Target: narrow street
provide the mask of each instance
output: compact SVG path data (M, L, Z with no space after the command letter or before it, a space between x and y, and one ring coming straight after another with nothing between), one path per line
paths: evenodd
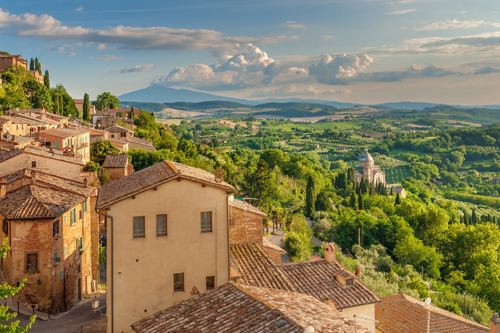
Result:
M29 332L32 333L78 333L82 332L105 333L106 323L105 309L103 309L102 315L92 309L91 299L86 299L74 306L70 311L60 314L53 318L46 320L37 319L35 323ZM106 300L106 294L98 295L98 300L100 301L99 308L105 306ZM19 313L18 319L20 319L22 324L28 323L28 316Z

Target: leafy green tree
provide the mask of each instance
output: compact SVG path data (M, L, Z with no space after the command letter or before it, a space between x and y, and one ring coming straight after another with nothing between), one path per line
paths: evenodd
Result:
M424 245L422 241L412 236L398 242L394 250L394 254L402 264L409 264L418 269L423 269L426 274L434 278L440 278L440 268L442 265L442 255L437 252L435 248Z
M66 90L64 86L60 84L53 88L51 88L51 92L53 104L53 109L54 113L60 114L66 116L72 116L76 118L78 117L78 110L77 110L73 99Z
M95 105L97 110L110 109L115 109L119 108L120 102L118 98L110 93L111 92L103 92L97 96L96 101L92 103Z
M27 325L22 327L19 320L14 320L17 316L17 312L11 312L7 305L0 304L0 332L5 333L24 333L28 332L31 327L35 322L36 316L31 316ZM4 282L4 283L0 285L0 299L5 301L8 297L15 296L24 287L25 281L21 281L20 285L15 287L11 286ZM0 248L0 258L6 258L7 254L10 249L7 243L4 243Z
M357 206L357 200L355 192L354 191L352 192L351 193L349 201L349 204L351 208L356 208Z
M47 70L45 70L44 75L44 84L47 89L50 89L50 80L49 71Z
M359 195L358 198L358 208L359 210L363 210L364 208L364 202L363 195Z
M91 144L90 152L91 160L92 161L102 166L107 155L115 155L119 153L118 149L117 149L108 141L99 140Z
M88 92L84 94L83 104L82 119L87 122L90 121L90 104Z
M312 217L315 211L315 200L316 196L315 189L315 183L314 179L312 175L309 175L308 177L306 189L306 196L305 211L305 215L308 217Z

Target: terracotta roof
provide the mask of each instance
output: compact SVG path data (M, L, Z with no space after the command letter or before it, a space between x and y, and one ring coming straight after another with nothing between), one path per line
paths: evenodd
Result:
M154 165L136 172L128 176L104 185L100 189L96 207L98 209L102 209L127 198L177 178L188 179L224 189L229 192L233 192L234 188L230 185L224 182L217 182L214 175L206 171L178 163L165 160Z
M230 245L231 260L231 264L233 267L239 274L241 278L238 282L248 285L292 291L296 291L293 285L292 285L279 265L275 264L265 251L258 243L249 243L245 244L234 244Z
M67 138L84 134L85 133L89 133L89 131L88 130L84 130L65 128L52 128L54 129L50 129L43 131L41 131L40 134L43 135L45 134L61 138Z
M288 279L297 291L313 296L322 301L330 301L334 304L336 308L340 309L367 304L372 304L380 301L378 297L349 272L338 263L331 263L324 260L313 261L289 264L283 265L282 267ZM353 279L353 284L349 286L345 286L335 278L339 275L346 279L350 278Z
M155 146L150 142L144 139L135 137L127 137L124 141L128 143L130 148L135 148L149 150L155 150Z
M36 185L25 185L14 191L8 193L6 197L0 201L0 212L6 219L27 219L56 218L69 209L85 199L85 197L69 192L51 189Z
M235 199L231 201L230 200L229 204L231 207L243 210L244 211L248 211L254 213L258 215L265 216L263 217L268 216L263 212L261 211L256 207L244 201Z
M107 155L103 165L104 168L126 168L128 165L128 155L126 154L120 154L116 155Z
M123 133L130 132L134 132L130 130L121 126L115 125L105 129L105 131L114 133L125 132Z
M285 254L288 252L284 250L284 249L277 245L271 242L267 237L263 237L263 247L272 249L279 252L283 254Z
M306 262L282 265L278 265L273 262L263 248L257 242L247 244L234 244L230 246L231 256L231 264L240 276L239 282L248 285L294 291L310 295L321 301L331 301L339 309L379 302L379 298L350 273L337 263L329 263L324 260ZM353 285L345 286L335 278L340 275L345 278L353 278Z
M369 332L330 307L309 296L289 292L228 283L224 285L206 293L197 295L192 298L165 310L148 317L132 325L133 330L140 333L179 332L215 332L222 333L287 332L302 333L306 327L311 326L318 332L328 333Z
M376 319L379 323L377 329L384 333L397 333L401 332L412 333L447 333L451 332L472 333L487 333L491 330L487 327L432 305L426 305L422 302L406 295L401 294L382 298L382 302L375 305L375 315Z
M5 161L18 155L23 153L23 150L17 149L13 149L15 150L4 151L0 151L0 163Z

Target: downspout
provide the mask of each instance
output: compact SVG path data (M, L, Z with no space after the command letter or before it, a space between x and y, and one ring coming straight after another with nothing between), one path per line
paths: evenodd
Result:
M114 236L113 229L113 216L99 212L99 215L106 217L106 225L109 217L110 224L109 225L111 238L109 241L107 238L108 245L106 246L110 246L110 258L106 258L106 263L110 262L111 265L110 270L110 277L107 277L111 286L112 287L107 289L112 291L111 292L111 333L114 333L114 281L114 271L113 248L113 240Z

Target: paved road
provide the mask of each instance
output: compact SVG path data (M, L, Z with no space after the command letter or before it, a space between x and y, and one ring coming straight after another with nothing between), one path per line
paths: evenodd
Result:
M46 320L37 320L32 328L29 332L32 333L80 333L82 326L86 326L96 324L105 320L105 312L101 315L93 311L90 300L84 300L73 307L70 311L59 315L54 319ZM22 323L26 323L29 320L27 316L20 314L18 317ZM101 306L105 305L105 294L98 296ZM92 332L100 332L97 330L92 330Z

